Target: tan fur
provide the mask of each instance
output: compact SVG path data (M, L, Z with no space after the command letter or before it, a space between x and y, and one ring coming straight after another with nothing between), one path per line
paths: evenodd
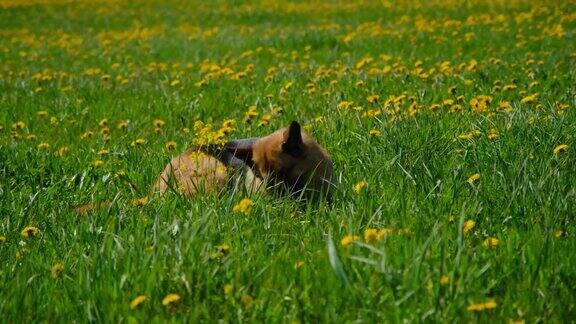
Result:
M152 192L157 193L163 193L172 186L176 190L184 196L189 197L199 192L209 193L221 190L225 185L227 180L228 174L226 166L216 158L200 151L194 150L189 150L179 156L173 158L167 165L156 181L152 188Z

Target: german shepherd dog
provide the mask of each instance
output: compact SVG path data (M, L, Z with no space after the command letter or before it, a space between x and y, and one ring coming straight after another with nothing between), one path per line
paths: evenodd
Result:
M309 135L302 131L299 123L293 121L290 125L262 138L255 138L232 140L221 146L211 145L189 149L169 162L157 179L151 189L152 193L163 193L171 189L177 191L185 197L190 197L199 193L220 192L224 190L232 178L236 177L239 171L246 171L246 188L250 194L256 191L270 191L296 198L308 199L314 197L322 197L330 198L333 185L333 170L332 161L328 152ZM76 213L84 213L103 206L110 206L110 203L84 205L75 208Z

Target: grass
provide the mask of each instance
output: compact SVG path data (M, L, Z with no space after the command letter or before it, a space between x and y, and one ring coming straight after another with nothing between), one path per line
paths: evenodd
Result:
M100 321L105 322L164 321L363 322L486 322L491 321L564 322L576 319L575 190L576 91L575 6L572 1L457 2L276 2L100 1L1 1L0 6L0 203L0 312L6 322ZM241 191L183 199L174 193L148 197L149 187L171 157L194 143L209 141L226 120L233 120L234 131L225 138L261 137L297 119L330 151L334 161L337 189L332 203L302 204L274 195L252 196L253 207L248 216L231 210L246 194ZM82 216L74 215L72 206L114 199L115 206ZM258 115L246 124L245 115L253 105ZM164 306L163 298L174 293L181 298ZM136 296L145 296L143 303L130 307ZM132 203L145 196L150 200L138 207ZM355 192L354 186L363 180L367 185ZM175 151L166 148L166 143L176 141Z

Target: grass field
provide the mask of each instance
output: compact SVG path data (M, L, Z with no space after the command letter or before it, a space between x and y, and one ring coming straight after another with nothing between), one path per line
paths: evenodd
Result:
M0 322L15 323L31 322L240 321L277 322L568 322L576 320L576 3L572 1L441 1L245 2L134 1L0 0ZM329 150L334 161L337 188L332 203L304 204L273 195L251 196L252 206L243 213L233 209L247 195L241 191L183 199L178 194L149 195L149 187L171 157L196 144L268 134L296 119ZM79 216L72 211L73 205L114 200L114 207Z

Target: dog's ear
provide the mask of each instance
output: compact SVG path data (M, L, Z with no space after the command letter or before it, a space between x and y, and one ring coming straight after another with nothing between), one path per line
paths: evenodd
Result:
M242 139L232 140L226 143L225 146L226 152L232 155L232 158L238 159L242 161L251 167L253 164L252 158L253 156L253 148L254 144L259 138L249 138L247 139Z
M295 157L298 157L302 155L304 146L301 131L301 127L299 123L294 120L290 125L288 129L284 133L284 141L282 145L282 150L286 153Z

